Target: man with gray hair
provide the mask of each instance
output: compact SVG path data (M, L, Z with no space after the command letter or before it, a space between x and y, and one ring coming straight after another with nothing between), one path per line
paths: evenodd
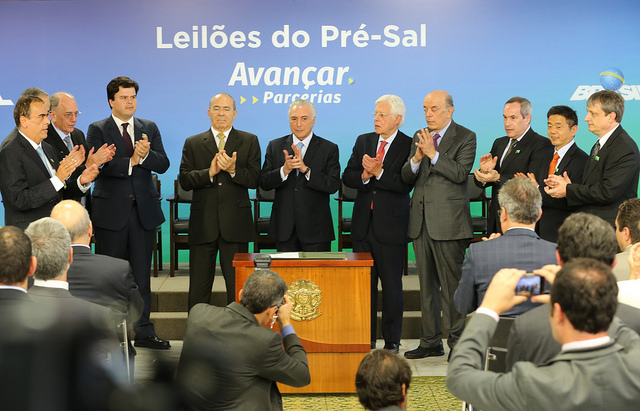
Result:
M540 238L535 231L535 226L542 213L542 197L536 186L527 177L518 177L510 180L503 185L499 194L501 227L504 235L493 235L492 239L470 245L462 269L462 277L454 296L455 305L459 312L465 315L475 310L482 302L485 293L495 273L504 268L514 268L530 272L547 264L556 264L556 245ZM527 300L501 314L509 316L519 315L537 306Z
M444 355L442 340L442 328L448 330L447 344L452 349L464 329L464 317L457 312L453 303L453 295L461 275L461 269L465 250L473 236L467 183L469 174L475 158L476 144L476 133L452 121L454 105L450 94L440 89L429 93L422 102L427 126L414 133L411 155L402 168L402 178L408 184L416 186L411 201L408 235L413 241L420 286L422 329L420 344L417 348L405 353L406 358L412 359Z
M375 348L377 336L378 279L382 286L382 318L381 329L385 344L384 348L398 353L401 335L403 315L403 297L402 286L403 256L406 245L409 216L409 194L413 185L403 182L401 175L401 169L411 150L411 138L399 130L405 120L406 108L401 98L394 95L384 95L376 100L374 112L374 132L358 136L353 151L343 175L344 184L358 190L353 210L351 233L354 252L371 252L375 263L371 270L371 347Z
M277 273L269 270L257 270L248 277L240 294L240 303L234 302L225 307L218 307L206 304L198 304L191 310L187 323L183 347L178 367L178 382L191 409L278 410L282 410L282 400L276 382L297 387L309 385L310 377L306 353L291 324L292 300L286 295L287 285ZM275 321L278 325L280 333L264 326Z
M331 251L331 241L335 239L334 228L329 202L331 194L335 193L340 187L340 170L338 146L313 132L316 116L315 106L309 101L299 99L292 102L288 112L291 134L271 141L267 148L260 176L260 187L264 190L276 190L272 209L269 234L275 239L278 251Z

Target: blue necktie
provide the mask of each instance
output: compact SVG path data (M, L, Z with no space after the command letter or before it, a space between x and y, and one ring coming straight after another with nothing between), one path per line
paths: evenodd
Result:
M36 151L40 157L50 177L51 177L51 172L49 167L49 163L47 159L41 146L36 147Z

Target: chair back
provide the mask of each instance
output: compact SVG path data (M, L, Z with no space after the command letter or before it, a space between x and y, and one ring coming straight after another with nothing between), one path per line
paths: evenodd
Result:
M175 190L174 197L175 201L183 203L188 203L192 202L193 190L184 190L181 185L179 179L175 179Z

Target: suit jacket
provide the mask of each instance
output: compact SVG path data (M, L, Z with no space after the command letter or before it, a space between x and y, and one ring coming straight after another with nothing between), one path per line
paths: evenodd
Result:
M534 231L522 228L512 228L499 238L476 243L470 245L463 264L460 282L454 296L455 307L462 314L467 314L475 310L481 303L488 287L497 271L504 268L513 268L525 270L529 273L547 264L556 264L556 244L540 239ZM517 305L502 315L519 315L539 305L528 301Z
M601 149L597 156L588 160L584 169L581 184L568 184L566 190L567 205L575 207L580 211L597 215L614 226L619 205L627 199L637 197L638 183L640 168L640 154L636 144L622 127L618 126Z
M7 144L14 140L19 134L19 131L17 125L5 138L2 142L0 146L0 150L4 148Z
M212 159L219 152L211 129L188 138L184 143L179 179L184 190L193 190L189 229L189 243L194 244L212 242L216 240L219 233L227 242L253 242L253 221L248 190L257 188L259 179L261 153L258 139L256 135L232 128L226 141L225 150L231 157L233 151L237 153L235 176L232 178L228 172L222 171L213 177L213 182L209 177L209 169Z
M291 236L295 227L298 238L303 243L316 243L332 241L335 237L332 217L329 202L329 196L340 188L340 169L338 145L314 134L304 155L304 163L311 168L310 176L308 182L304 175L296 173L294 169L285 181L281 181L280 170L284 163L284 149L293 156L292 143L292 134L271 141L266 149L265 159L260 176L260 187L265 190L276 189L271 215L270 235L280 241L285 241Z
M398 131L383 160L383 173L379 180L373 177L369 180L368 184L363 184L361 177L363 171L362 160L365 153L375 159L379 138L379 134L373 133L360 135L357 139L347 166L344 171L343 178L344 184L358 190L353 210L351 232L352 239L358 241L364 239L367 233L371 213L375 235L382 243L395 244L406 244L408 240L407 234L409 218L409 194L413 186L406 183L401 179L401 170L409 153L412 142L411 138L402 132ZM371 209L372 200L375 206Z
M141 140L143 133L147 135L151 147L147 157L142 164L133 167L130 176L128 172L130 160L124 140L113 118L109 117L93 123L89 126L87 134L87 145L91 148L98 149L104 144L115 144L116 150L114 158L104 165L95 183L92 201L92 221L95 226L104 229L115 231L123 229L128 222L131 208L136 201L139 218L142 225L146 230L152 230L165 221L160 205L160 199L151 177L152 172L162 174L169 168L169 160L165 152L158 127L152 121L136 118L129 120L134 122L135 141Z
M128 261L104 255L93 254L90 248L80 245L73 245L73 261L67 273L67 278L70 293L74 296L102 306L111 308L115 313L127 315L128 320L131 324L139 318L143 307L143 301L136 284Z
M562 346L553 338L549 321L550 311L550 304L545 304L519 316L514 322L510 330L508 341L506 361L508 371L519 361L529 361L540 366L559 354ZM637 333L640 333L640 309L624 304L618 303L616 315L625 325ZM608 332L615 339L618 329L613 323Z
M510 373L505 374L483 371L482 362L485 350L498 323L487 315L477 314L471 319L455 349L447 372L446 383L450 392L457 397L472 404L479 409L492 410L576 410L635 409L640 395L640 337L633 331L621 325L615 341L589 349L565 351L540 367L528 362L518 362Z
M486 184L486 186L492 187L492 200L490 206L488 218L488 225L490 233L495 232L501 233L500 224L500 220L497 215L500 208L498 200L498 194L501 186L513 177L515 173L520 172L524 173L531 172L535 172L538 168L537 164L542 163L542 157L547 156L549 152L553 153L553 147L548 139L536 133L530 128L507 157L503 160L501 165L502 156L511 139L507 136L502 137L495 140L490 152L493 157L498 157L498 161L494 169L500 173L500 179L495 182ZM483 185L476 180L478 187Z
M538 169L534 172L542 198L543 203L542 207L543 213L537 225L536 230L544 240L553 242L557 241L557 231L564 221L575 209L575 207L569 207L566 198L554 198L548 195L544 189L547 185L543 182L548 176L548 170L554 154L554 150L548 151L545 150L538 165ZM581 184L582 179L582 175L585 165L588 160L589 156L574 143L568 150L556 167L555 175L562 175L566 172L573 183Z
M282 401L276 382L298 387L306 386L310 381L310 377L306 353L298 337L293 333L283 339L280 334L268 328L259 326L255 316L240 304L233 302L226 307L218 307L205 304L198 304L191 310L187 323L183 348L178 367L178 382L186 392L188 400L193 409L258 410L282 410ZM193 373L195 365L199 372Z
M417 175L412 172L410 162L416 151L416 147L413 143L409 158L402 168L402 179L410 185L416 185L410 202L409 237L415 239L420 234L423 224L423 220L427 222L428 235L435 240L455 240L472 238L473 234L467 179L475 158L476 144L476 136L474 132L452 121L438 146L439 158L434 166L426 155L420 165ZM418 135L416 131L413 138L414 143L418 141Z
M617 281L624 281L629 280L631 274L630 271L630 267L628 262L629 250L628 246L625 250L617 254L615 258L616 263L612 269L612 271Z
M65 188L57 192L50 181L51 175L34 148L22 135L18 135L0 151L0 188L4 205L6 225L13 225L23 229L27 227L29 223L38 219L49 216L52 209L63 197L63 193L74 196L81 196L82 192L77 185L78 170L71 175L67 181ZM40 144L53 169L57 169L59 164L57 154L50 145L44 141Z

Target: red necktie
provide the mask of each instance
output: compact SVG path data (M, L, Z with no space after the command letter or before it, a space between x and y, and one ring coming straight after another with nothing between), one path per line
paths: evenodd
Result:
M552 160L549 166L548 175L556 174L555 173L556 168L559 158L559 156L557 152L554 155Z
M133 144L131 140L131 138L127 130L128 123L122 123L123 131L123 137L125 144L127 148L128 154L131 157L133 154L134 149L133 148Z
M380 146L377 151L376 155L377 156L375 157L381 161L383 160L385 153L385 148L388 143L388 142L383 140L380 144ZM371 202L371 210L373 210L373 199Z

